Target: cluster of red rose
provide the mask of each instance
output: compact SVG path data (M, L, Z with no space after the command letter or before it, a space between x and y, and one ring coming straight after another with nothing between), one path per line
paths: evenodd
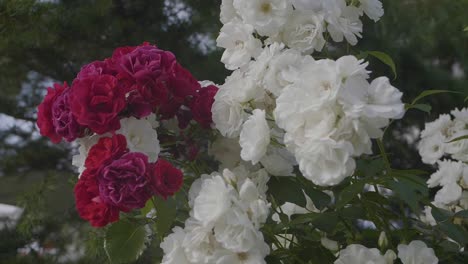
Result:
M160 120L170 119L176 117L181 128L186 127L192 119L205 128L209 128L212 122L211 107L218 88L212 85L202 88L198 81L178 63L172 53L145 43L136 47L124 47L116 49L111 58L93 62L83 67L70 87L66 84L55 84L53 88L48 88L48 93L38 109L38 126L42 135L49 137L53 143L57 143L64 139L69 142L93 135L105 135L89 150L85 163L85 168L75 188L76 203L80 216L96 227L101 227L118 220L120 211L128 212L133 209L142 208L154 194L166 198L179 190L183 180L182 172L160 157L156 163L150 163L146 154L129 151L126 137L115 133L120 127L120 119L131 117L140 119L155 113Z

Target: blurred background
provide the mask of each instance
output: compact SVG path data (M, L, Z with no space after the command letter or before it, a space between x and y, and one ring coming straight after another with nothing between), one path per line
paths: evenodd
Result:
M175 53L182 65L189 69L200 80L209 79L221 84L228 73L219 61L223 52L216 47L216 38L221 25L218 19L220 0L0 0L0 263L107 263L107 258L103 255L101 230L91 229L88 224L80 220L75 210L72 190L77 177L71 165L71 158L76 146L65 144L53 145L39 134L35 124L36 109L47 89L54 81L71 83L81 66L94 60L101 60L111 55L114 47L136 45L148 41ZM338 43L331 56L337 57L348 52L358 54L362 51L382 51L391 56L397 67L397 77L392 83L405 93L404 101L409 102L424 90L436 89L457 91L461 94L444 94L425 99L433 108L430 114L415 110L409 111L403 121L395 122L385 140L396 168L424 168L414 147L420 130L425 122L433 120L440 114L465 105L464 99L468 96L468 33L467 0L383 0L386 15L377 24L365 19L363 38L355 48ZM374 77L382 75L392 76L391 70L376 59L369 58ZM155 250L147 250L138 263L155 263L158 245L150 245Z

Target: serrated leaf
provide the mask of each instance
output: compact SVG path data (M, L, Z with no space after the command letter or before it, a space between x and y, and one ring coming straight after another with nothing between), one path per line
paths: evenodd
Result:
M422 99L429 96L437 94L446 93L457 93L459 92L444 90L428 90L424 91L414 99L411 105L413 106Z
M377 51L367 51L368 54L376 58L385 64L390 67L394 75L394 79L398 78L397 77L396 66L392 58L387 54L383 52Z
M432 110L432 106L431 106L427 104L418 104L414 105L410 105L407 109L408 110L412 109L416 109L430 114L431 110Z
M340 197L336 205L336 208L339 209L343 207L354 199L358 194L362 192L365 185L365 181L359 181L357 182L352 184L343 189L340 194Z
M463 140L468 139L468 135L464 135L466 136L462 136L454 139L446 143L451 143Z
M154 201L156 208L156 231L159 237L162 238L167 234L171 227L176 217L177 211L176 201L171 196L166 200L159 197L154 197Z
M268 193L272 195L275 199L279 207L280 206L287 202L293 203L302 207L306 207L306 200L304 195L300 184L296 182L294 178L288 177L272 177L268 183Z
M146 248L146 244L148 240L149 234L147 227L125 221L121 221L114 224L107 230L104 243L104 248L109 259L112 264L126 263L135 261L140 257Z

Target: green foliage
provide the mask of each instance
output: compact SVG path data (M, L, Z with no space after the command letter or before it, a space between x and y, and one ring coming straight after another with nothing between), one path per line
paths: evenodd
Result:
M173 197L169 197L166 201L158 197L154 197L154 204L156 211L156 232L160 239L162 240L170 230L174 221L176 217L177 210L176 203Z
M383 63L390 67L394 76L394 80L395 78L396 80L397 76L396 66L392 58L387 54L383 52L377 51L367 51L363 53L366 55L370 55L376 58L382 62Z
M140 225L137 223L129 222L122 220L112 225L107 231L104 243L104 248L109 259L112 264L126 263L134 261L143 254L144 251L148 242L149 234L147 225Z

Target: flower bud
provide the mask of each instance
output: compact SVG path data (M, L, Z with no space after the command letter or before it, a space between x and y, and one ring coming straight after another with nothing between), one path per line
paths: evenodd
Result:
M378 241L378 244L381 249L383 249L387 248L388 244L388 239L385 232L383 230L380 234Z

